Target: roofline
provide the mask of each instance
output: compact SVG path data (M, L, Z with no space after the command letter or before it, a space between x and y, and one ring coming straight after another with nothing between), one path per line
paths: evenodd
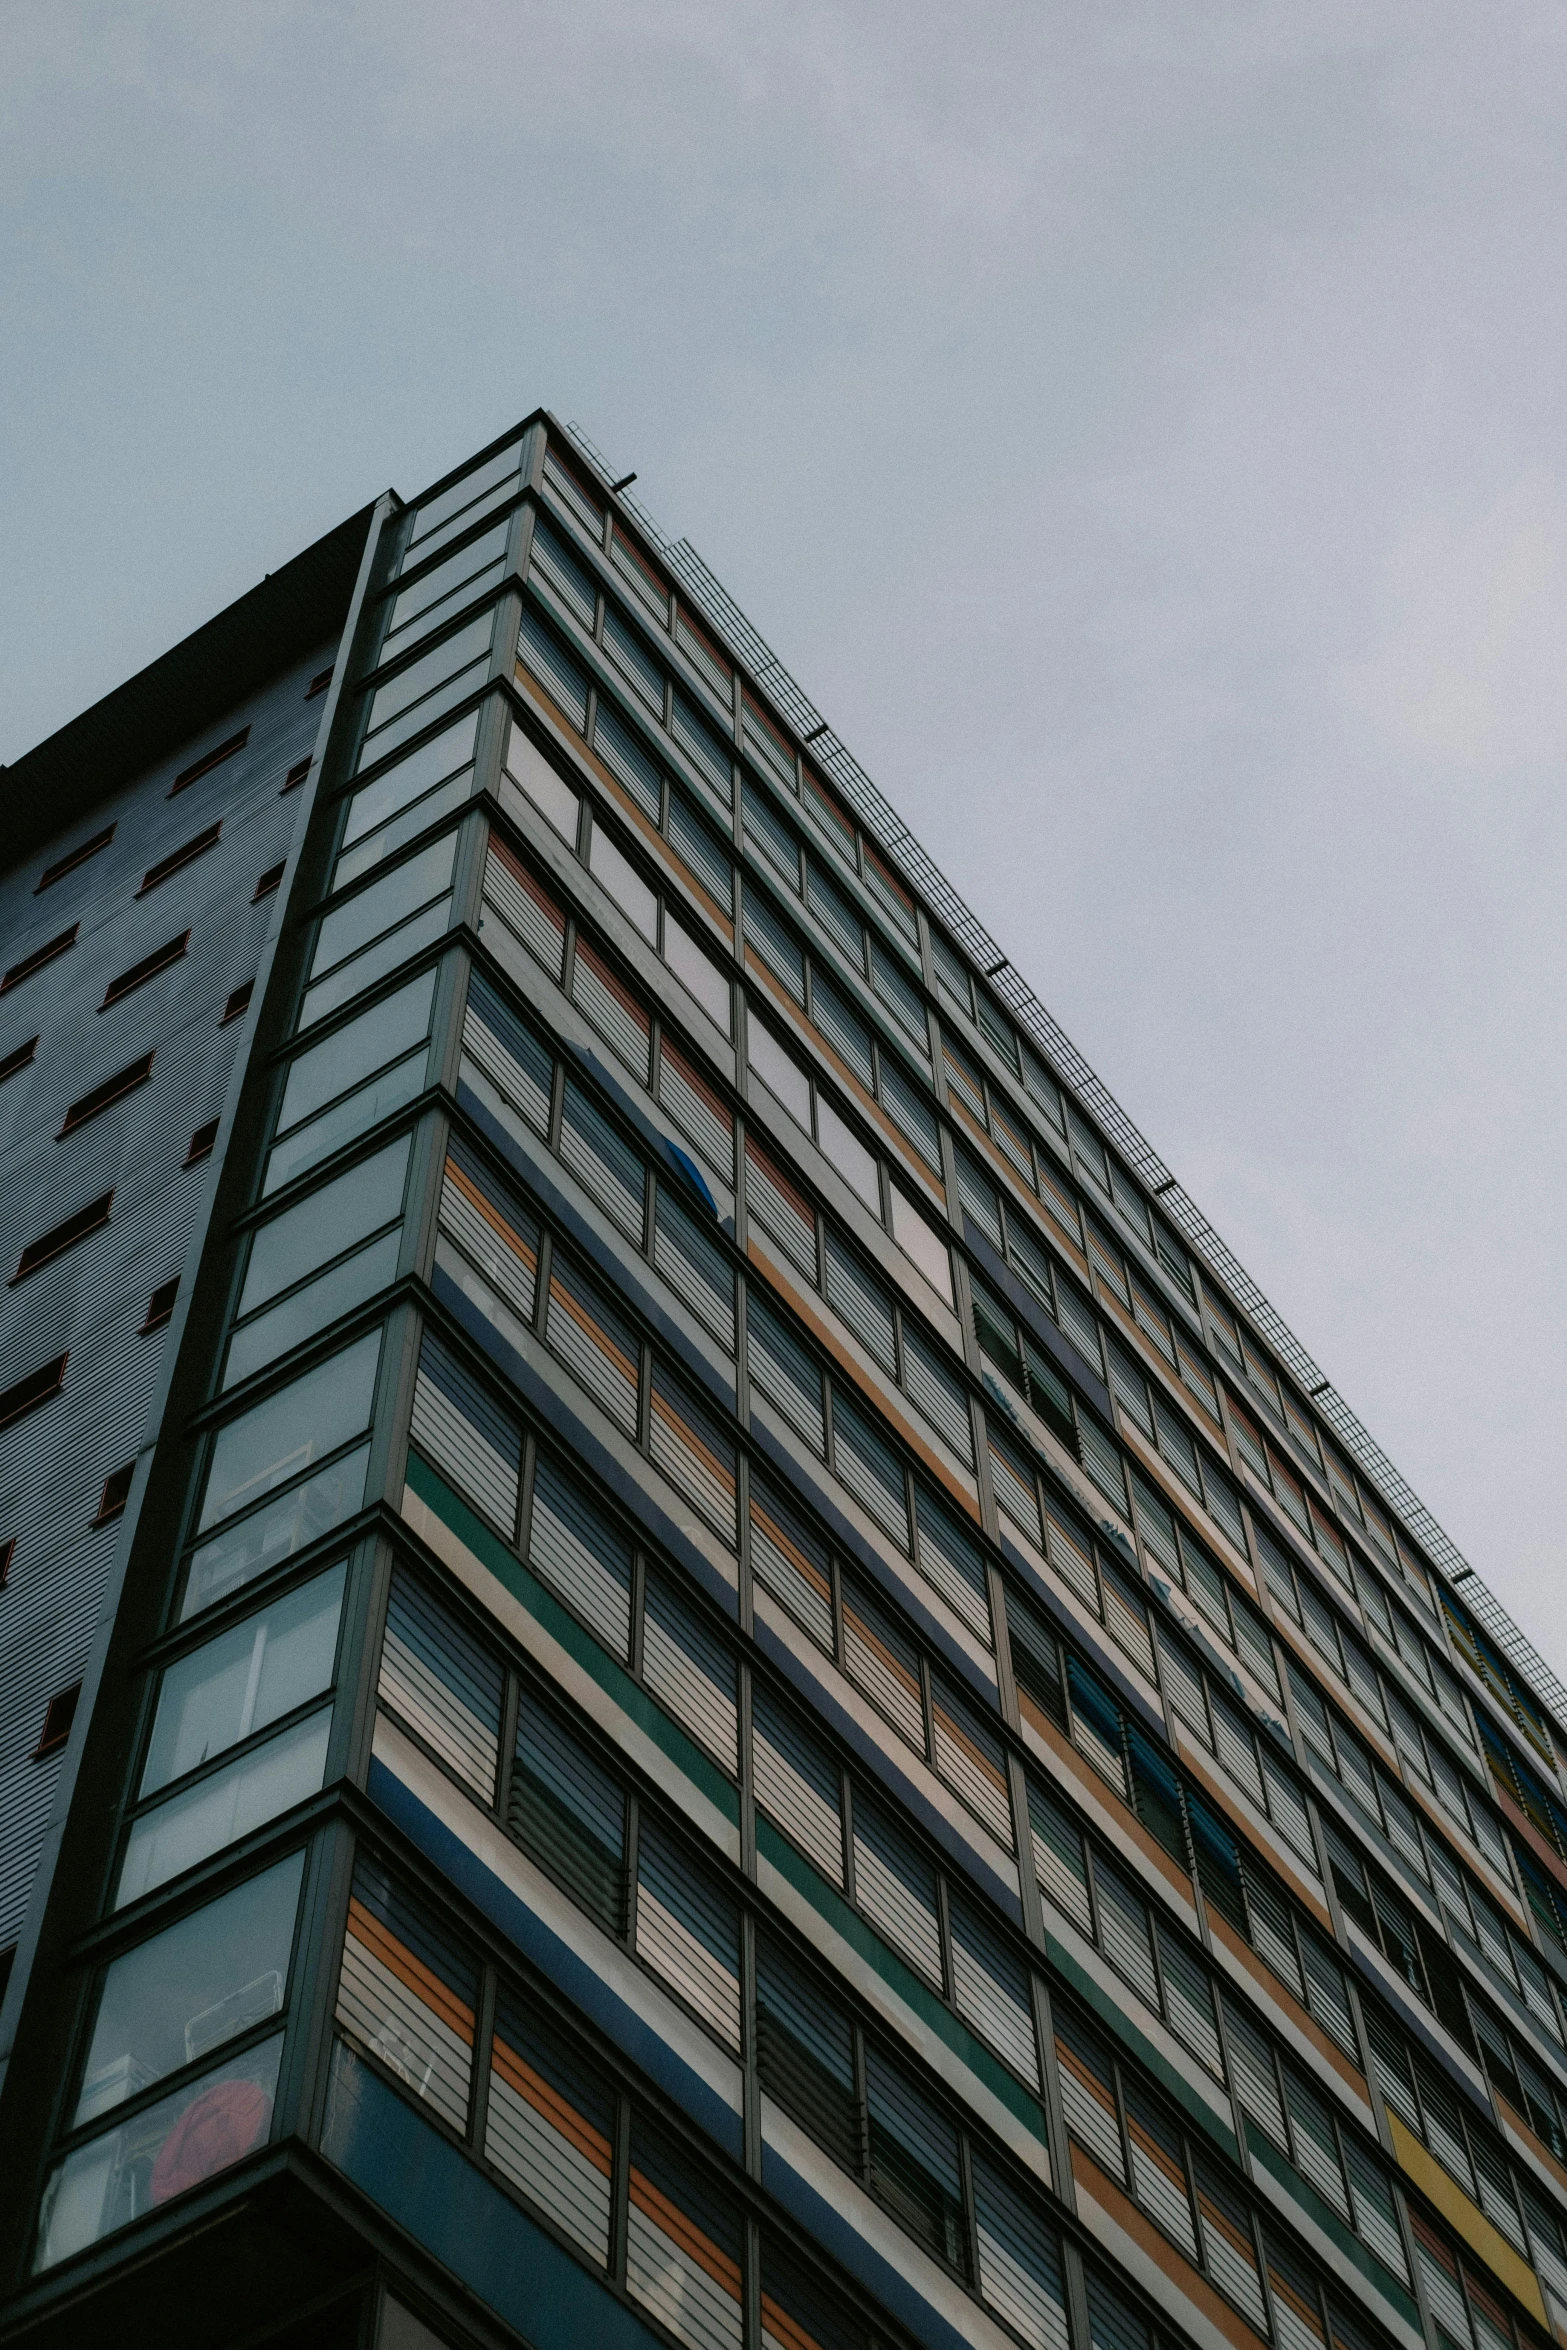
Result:
M282 668L339 630L347 614L374 507L372 502L351 515L158 658L8 766L0 766L0 813L5 825L7 862L27 857L168 753L184 746Z

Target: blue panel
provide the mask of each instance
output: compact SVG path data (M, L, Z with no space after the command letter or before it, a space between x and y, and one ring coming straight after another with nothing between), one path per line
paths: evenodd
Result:
M657 2337L618 2300L346 2048L335 2049L323 2151L346 2175L537 2350L582 2350L590 2344L609 2350L658 2350Z
M588 1963L486 1867L474 1852L428 1810L389 1767L372 1760L368 1792L385 1813L575 2006L587 2015L735 2161L742 2159L742 2119Z

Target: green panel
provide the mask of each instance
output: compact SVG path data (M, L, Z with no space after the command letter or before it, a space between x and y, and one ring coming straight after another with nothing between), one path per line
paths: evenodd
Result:
M406 1482L458 1540L572 1658L724 1817L738 1829L740 1796L707 1755L605 1651L501 1540L470 1510L414 1448L409 1449Z
M809 1865L760 1813L756 1821L758 1852L815 1908L872 1972L878 1975L923 2025L940 2038L978 2080L1028 2128L1044 2147L1048 2144L1045 2110L968 2029L892 1951L848 1903Z

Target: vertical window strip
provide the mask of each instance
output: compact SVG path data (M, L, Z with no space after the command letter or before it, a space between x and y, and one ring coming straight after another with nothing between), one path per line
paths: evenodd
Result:
M615 2093L590 2066L529 2014L520 1999L503 1989L497 2008L484 2145L485 2158L601 2269L608 2269L611 2249Z
M411 1429L412 1441L436 1469L445 1476L511 1539L517 1516L521 1438L521 1423L497 1405L437 1338L428 1330L423 1337L416 1377Z
M566 920L563 910L535 878L498 833L491 833L486 861L483 891L486 906L558 983L563 974Z
M474 2021L479 1981L477 1962L415 1900L372 1864L362 1860L354 1875L336 2013L341 2026L455 2130L466 2129L473 2062Z
M379 1697L437 1753L484 1805L493 1800L499 1756L503 1674L497 1660L400 1565L393 1574L379 1681Z

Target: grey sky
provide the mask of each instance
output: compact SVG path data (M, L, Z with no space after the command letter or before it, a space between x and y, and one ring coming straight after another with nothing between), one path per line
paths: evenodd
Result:
M410 493L541 399L580 421L731 587L1493 1587L1562 1668L1563 1122L1567 501L1562 378L1567 357L1567 20L1558 9L1358 0L855 7L703 0L89 6L10 0L0 52L0 603L8 646L0 757L14 757L384 484Z

